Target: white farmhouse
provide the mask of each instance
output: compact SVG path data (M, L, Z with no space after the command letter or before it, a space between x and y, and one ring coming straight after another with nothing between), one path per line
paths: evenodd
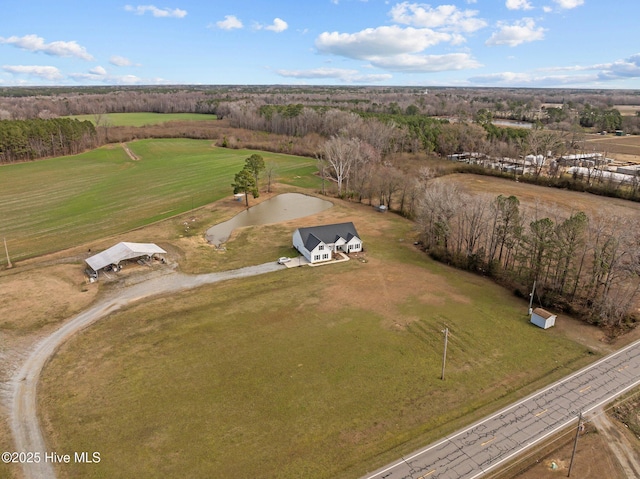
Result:
M340 252L349 253L362 251L362 242L352 222L335 224L303 228L297 229L293 235L293 247L311 263L316 263L331 260L334 252Z
M547 329L555 325L555 321L557 316L541 308L536 308L532 313L531 318L531 322L540 328Z

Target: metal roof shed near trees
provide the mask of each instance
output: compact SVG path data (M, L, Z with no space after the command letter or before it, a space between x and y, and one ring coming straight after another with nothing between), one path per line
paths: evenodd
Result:
M151 256L155 254L166 254L166 251L152 243L139 243L121 242L96 255L92 256L85 261L93 271L97 272L104 267L111 265L116 265L125 260L138 258L144 256Z

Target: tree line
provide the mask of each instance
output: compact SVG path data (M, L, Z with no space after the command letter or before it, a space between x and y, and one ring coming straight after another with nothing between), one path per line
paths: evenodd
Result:
M96 129L91 122L65 118L20 120L0 120L0 163L9 163L40 158L76 154L97 146Z
M416 218L422 245L435 258L462 268L488 275L525 296L536 281L539 300L546 306L577 314L612 331L619 331L633 323L634 306L640 287L640 220L636 219L594 216L590 217L580 210L564 216L561 211L542 211L541 207L523 208L516 196L501 196L494 198L465 192L455 185L434 180L424 183L418 202Z

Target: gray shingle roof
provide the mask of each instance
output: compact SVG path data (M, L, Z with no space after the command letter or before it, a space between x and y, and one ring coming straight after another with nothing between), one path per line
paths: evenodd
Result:
M354 225L351 221L346 223L334 224L310 227L303 228L299 228L300 235L305 246L309 251L313 250L319 243L321 241L327 244L335 243L340 238L344 238L347 242L354 237L359 237Z

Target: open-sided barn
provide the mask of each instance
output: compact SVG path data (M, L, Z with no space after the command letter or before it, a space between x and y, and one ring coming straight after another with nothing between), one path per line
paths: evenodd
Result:
M117 266L121 262L125 260L135 259L141 257L151 257L156 254L166 254L166 251L152 243L139 243L121 242L85 260L89 267L96 273L108 266Z

